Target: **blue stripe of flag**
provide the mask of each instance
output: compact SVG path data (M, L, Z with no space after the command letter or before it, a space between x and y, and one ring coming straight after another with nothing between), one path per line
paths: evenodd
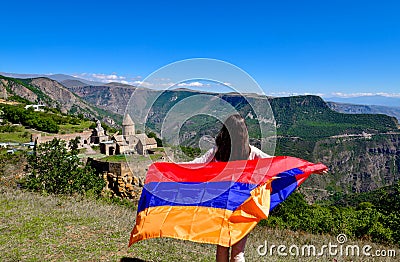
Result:
M257 185L255 184L241 183L229 181L223 181L219 182L200 182L202 183L188 182L181 183L173 182L152 182L145 185L142 192L138 208L138 213L149 207L164 206L197 206L219 208L234 210L241 205L244 201L250 197L250 193Z
M252 190L259 185L253 184L228 181L221 181L219 182L152 182L145 184L139 202L138 213L150 207L163 206L197 206L217 208L227 209L233 211L237 209L246 200L250 197ZM296 175L304 173L300 170L296 168L284 172L277 175L279 179L273 180L272 184L271 203L271 210L277 205L287 198L295 189L297 185Z
M282 202L296 189L298 185L297 181L296 176L304 173L303 171L297 168L295 168L282 173L281 173L277 175L278 179L273 180L271 184L272 190L271 194L270 211L275 208L278 204Z

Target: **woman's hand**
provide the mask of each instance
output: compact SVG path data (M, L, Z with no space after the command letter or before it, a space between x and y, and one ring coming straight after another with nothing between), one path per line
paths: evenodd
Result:
M327 168L319 170L313 173L317 174L322 175L323 175L328 173L329 169L330 168L325 167Z

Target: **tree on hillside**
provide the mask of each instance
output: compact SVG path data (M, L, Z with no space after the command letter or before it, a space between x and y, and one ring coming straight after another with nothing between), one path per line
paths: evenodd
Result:
M69 194L78 193L82 194L89 190L93 190L96 194L100 193L104 186L104 180L89 167L83 165L78 157L78 148L79 138L72 140L69 144L69 151L67 149L65 141L56 138L51 141L36 146L33 154L28 156L28 163L26 169L29 173L24 184L26 188L36 191L59 194Z
M21 105L9 105L1 104L0 108L3 112L3 118L8 121L15 124L20 124L43 131L52 133L56 133L59 131L59 127L54 119L57 119L57 115L49 114L42 112L36 112L31 108L27 110Z
M146 135L150 138L154 138L155 139L157 143L157 147L161 147L163 146L162 141L161 139L157 137L156 133L152 132L150 132Z

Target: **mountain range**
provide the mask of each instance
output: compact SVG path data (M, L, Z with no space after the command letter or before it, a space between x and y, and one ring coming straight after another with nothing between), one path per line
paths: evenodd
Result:
M346 97L326 97L325 100L331 102L359 105L371 105L376 106L395 107L400 108L400 97L390 97L382 95L358 95L360 96Z
M313 200L325 198L335 193L365 192L384 186L392 185L400 179L400 135L397 118L381 114L383 109L389 112L388 108L349 105L337 103L327 103L321 98L317 96L278 97L244 96L237 94L218 94L206 93L220 98L231 105L246 118L252 145L259 145L263 143L256 122L265 120L254 115L254 110L265 107L267 100L275 116L277 130L276 137L276 150L268 153L279 155L288 155L302 158L315 162L323 162L331 169L330 174L325 176L314 176L307 181L303 189L308 197ZM132 94L136 89L132 86L116 83L98 85L93 83L87 84L79 79L67 77L60 77L59 82L46 77L18 79L9 77L0 76L0 98L20 98L34 103L41 102L49 106L58 107L63 111L71 114L82 113L92 118L103 119L112 118L120 123ZM182 90L157 91L149 89L140 89L141 98L137 101L145 108L150 109L148 122L142 131L153 131L160 135L161 126L170 110L181 101L192 96L205 93L186 89ZM188 119L179 131L179 137L182 145L197 147L203 137L215 137L220 127L220 123L212 118L201 116ZM147 104L147 98L158 97L152 105ZM131 117L135 120L135 112L141 113L133 109ZM355 114L340 113L336 111L347 111ZM247 102L251 100L255 109Z
M327 104L331 109L336 111L338 112L352 114L384 114L386 115L396 117L400 122L400 107L387 106L371 105L363 105L351 104L343 103L331 102L327 102Z
M22 79L44 78L48 78L56 81L60 83L71 81L78 81L84 85L100 85L104 84L104 83L92 81L81 78L79 78L74 76L63 74L24 74L12 73L0 72L0 75L7 77Z
M46 77L28 78L23 79L7 77L0 75L0 98L11 99L18 98L30 103L39 103L51 107L58 108L62 113L76 114L80 113L91 119L101 119L109 124L122 120L122 116L118 115L106 110L101 109L87 102L59 82ZM76 82L80 80L72 80ZM62 80L65 81L71 81L69 80ZM66 77L61 78L65 79Z
M330 108L338 112L353 114L384 114L395 117L400 121L400 98L396 97L391 97L380 95L358 95L360 96L345 97L333 96L324 98ZM136 87L120 83L105 83L88 80L65 74L24 74L0 72L0 75L13 78L25 79L29 79L42 77L51 79L56 81L74 92L84 92L84 89L89 86L92 87L96 86L117 87L125 88L133 90ZM113 106L116 111L113 112L117 113L125 112L121 105L115 105L109 104L106 106ZM175 89L176 90L185 91L185 88ZM98 92L92 88L91 92ZM190 91L190 89L186 89L186 91ZM110 93L116 93L111 91L110 91Z

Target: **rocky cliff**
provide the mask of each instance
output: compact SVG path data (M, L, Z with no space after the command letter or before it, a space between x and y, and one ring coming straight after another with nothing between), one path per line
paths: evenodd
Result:
M75 110L78 111L93 111L93 109L79 97L77 96L62 85L56 81L46 78L35 78L30 80L30 85L36 87L43 92L53 101L60 107L63 113L67 113ZM56 106L54 104L50 106Z
M43 77L28 79L18 79L6 77L0 75L0 93L2 98L9 98L13 96L22 98L32 103L38 103L43 104L49 107L58 108L61 112L70 114L81 113L89 118L93 118L104 119L113 114L100 110L94 105L92 105L74 93L69 90L57 81Z
M123 115L125 112L126 106L132 94L135 89L131 86L121 85L104 85L102 86L70 86L69 90L83 98L88 102L100 108L111 111L117 114Z
M0 89L2 94L2 98L6 98L13 95L16 95L28 100L29 101L34 102L38 101L38 96L37 94L20 83L17 82L6 78L0 78Z
M399 121L400 119L400 105L396 107L388 106L366 105L347 104L345 103L327 102L327 104L331 109L341 113L356 114L383 114L396 117Z
M371 136L343 136L334 138L324 139L316 142L312 154L312 161L318 162L322 162L330 168L329 174L320 176L314 174L304 185L303 190L307 195L317 199L325 198L337 192L345 193L354 193L367 192L376 189L380 187L394 185L400 178L400 134L390 133L386 134L379 134Z

